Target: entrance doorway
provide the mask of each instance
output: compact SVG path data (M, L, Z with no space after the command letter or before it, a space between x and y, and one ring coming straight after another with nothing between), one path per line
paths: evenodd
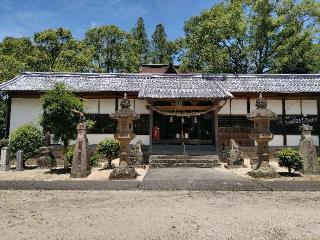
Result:
M155 111L153 113L153 127L159 132L157 136L153 136L153 151L166 154L186 154L191 155L206 154L210 154L215 151L214 126L214 121L213 112L211 111L202 115L186 117L164 115Z

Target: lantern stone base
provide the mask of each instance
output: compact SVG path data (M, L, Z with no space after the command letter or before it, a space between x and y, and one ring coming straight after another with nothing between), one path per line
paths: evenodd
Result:
M112 180L125 180L134 179L139 175L133 167L119 167L114 169L113 170L110 174L109 179Z
M275 178L279 177L279 175L273 167L269 166L264 166L266 167L260 167L259 169L251 170L252 171L248 172L248 175L254 178Z

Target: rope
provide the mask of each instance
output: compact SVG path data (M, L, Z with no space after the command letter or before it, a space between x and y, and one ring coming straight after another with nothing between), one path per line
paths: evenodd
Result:
M213 106L213 107L205 111L195 112L173 112L165 111L161 110L156 107L149 104L146 106L150 109L164 115L171 116L186 117L190 117L199 116L207 113L211 111L218 110L220 110L225 104L226 102L226 100L222 106L218 105Z

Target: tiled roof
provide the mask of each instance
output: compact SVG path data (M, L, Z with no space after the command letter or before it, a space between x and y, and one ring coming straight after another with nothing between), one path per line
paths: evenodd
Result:
M261 75L255 74L257 75L227 75L224 77L220 78L221 85L225 88L232 93L239 92L258 92L281 93L320 93L320 74L259 74Z
M135 92L142 98L227 98L232 97L232 93L258 92L281 93L320 93L320 74L309 74L295 75L289 74L239 75L212 75L190 74L121 74L113 73L109 74L95 73L54 73L38 72L34 73L26 72L7 82L0 84L0 91L7 92L43 92L53 87L55 83L62 82L75 92Z

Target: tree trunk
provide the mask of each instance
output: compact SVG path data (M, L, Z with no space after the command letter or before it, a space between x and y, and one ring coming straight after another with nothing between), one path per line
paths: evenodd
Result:
M69 164L68 160L66 156L68 145L68 140L64 140L63 142L64 142L63 152L64 154L64 169L67 170L69 169Z
M112 159L110 158L108 158L108 169L112 169Z
M288 167L288 170L290 174L291 172L291 167Z

